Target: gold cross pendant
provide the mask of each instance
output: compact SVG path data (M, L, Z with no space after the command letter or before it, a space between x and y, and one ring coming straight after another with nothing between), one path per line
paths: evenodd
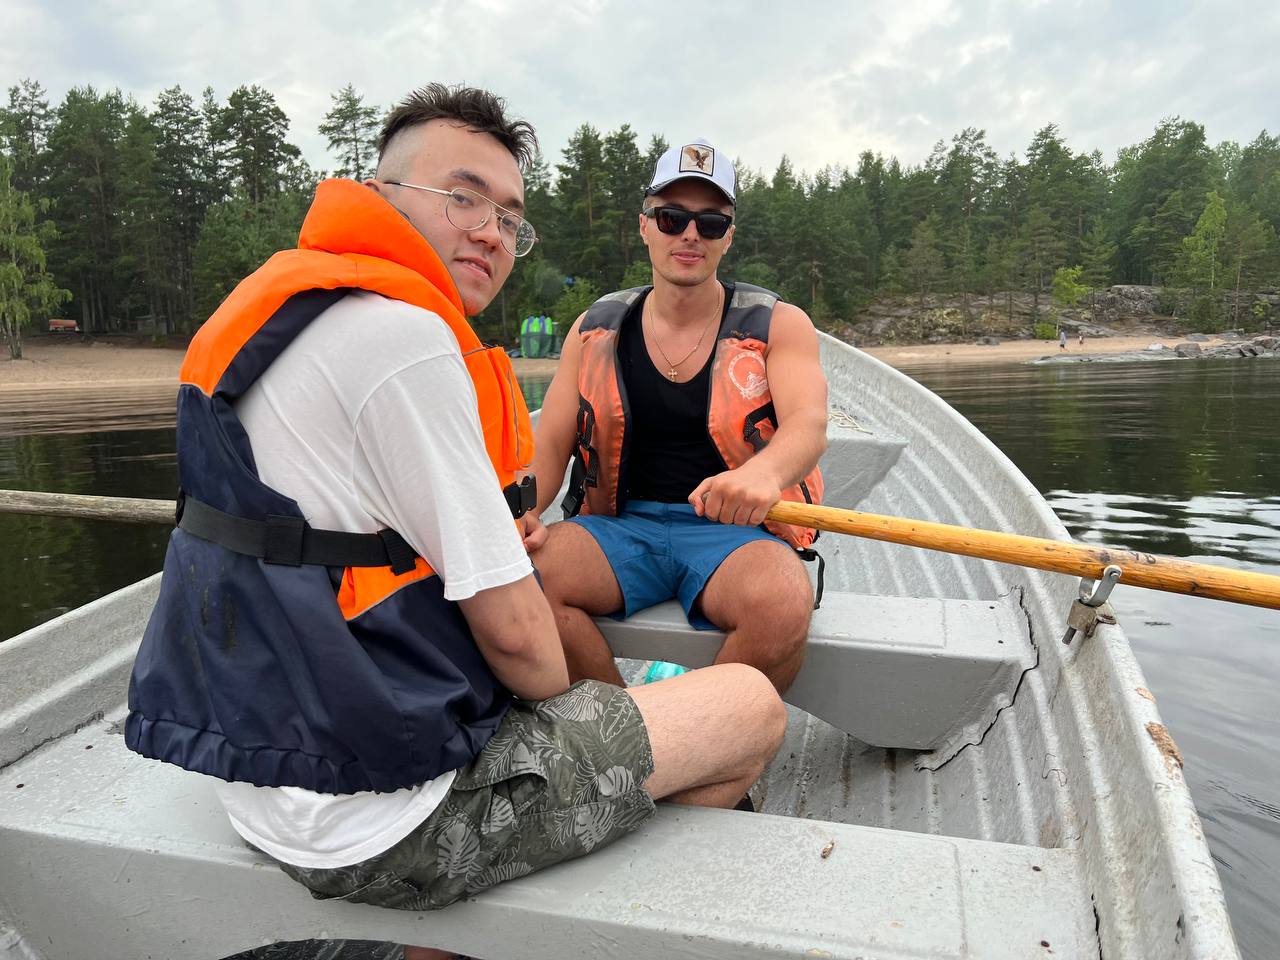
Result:
M674 367L669 369L667 375L672 382L676 381L678 375L677 371Z

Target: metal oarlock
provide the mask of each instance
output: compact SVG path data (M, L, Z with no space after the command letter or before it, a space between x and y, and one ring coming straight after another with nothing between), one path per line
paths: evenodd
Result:
M1062 639L1063 643L1069 645L1078 631L1087 639L1093 635L1099 623L1115 624L1115 617L1109 612L1101 609L1108 599L1114 586L1121 579L1122 571L1117 565L1107 565L1100 580L1081 579L1079 587L1079 598L1073 602L1068 614L1066 631Z

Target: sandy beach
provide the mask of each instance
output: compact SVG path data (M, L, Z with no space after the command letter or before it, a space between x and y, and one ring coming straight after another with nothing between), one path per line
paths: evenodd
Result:
M35 389L98 389L109 386L130 389L167 383L175 386L183 355L181 350L117 342L52 341L44 336L24 342L24 360L0 359L0 391L19 391L25 393ZM987 364L1024 362L1060 352L1056 341L1014 340L991 345L980 345L971 343L875 346L865 351L898 369L953 364ZM1183 338L1147 335L1088 339L1083 346L1071 340L1066 353L1111 354L1142 349L1156 342L1174 346ZM557 361L549 359L515 359L516 372L523 376L548 376L555 372Z

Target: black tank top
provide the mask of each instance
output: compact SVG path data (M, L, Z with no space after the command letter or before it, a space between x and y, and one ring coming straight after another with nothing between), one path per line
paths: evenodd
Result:
M645 297L638 300L622 323L618 352L621 374L631 413L628 458L620 498L681 504L704 479L727 469L707 430L710 372L715 352L714 347L699 372L688 382L674 383L655 367L645 345L641 319ZM724 310L727 314L733 288L727 286Z

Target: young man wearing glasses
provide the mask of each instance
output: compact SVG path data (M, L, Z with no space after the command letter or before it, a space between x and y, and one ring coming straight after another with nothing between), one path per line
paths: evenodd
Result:
M782 739L786 711L763 675L740 664L628 693L598 682L571 685L555 625L514 521L530 506L531 490L519 480L531 452L531 428L504 352L481 344L465 319L488 306L536 236L523 211L522 167L537 146L530 125L506 118L503 101L482 90L432 85L412 94L390 115L382 135L376 180L322 182L294 250L280 252L239 285L194 339L183 366L177 425L183 510L167 554L160 596L133 670L126 740L139 753L217 778L216 791L236 831L319 897L417 910L431 909L609 843L652 816L656 798L729 807L759 774Z
M736 174L730 159L704 141L673 147L659 159L638 223L653 267L653 285L607 295L580 317L566 337L562 357L539 418L535 467L543 482L538 508L548 507L571 454L575 458L564 512L574 520L531 534L542 548L534 555L564 643L571 676L624 682L591 615L627 615L674 596L696 627L727 632L716 663L747 663L760 670L783 692L801 665L814 596L801 558L812 559L813 531L764 522L767 511L779 499L820 502L823 482L815 466L826 445L826 389L814 327L804 312L762 288L719 281L716 268L734 240Z

